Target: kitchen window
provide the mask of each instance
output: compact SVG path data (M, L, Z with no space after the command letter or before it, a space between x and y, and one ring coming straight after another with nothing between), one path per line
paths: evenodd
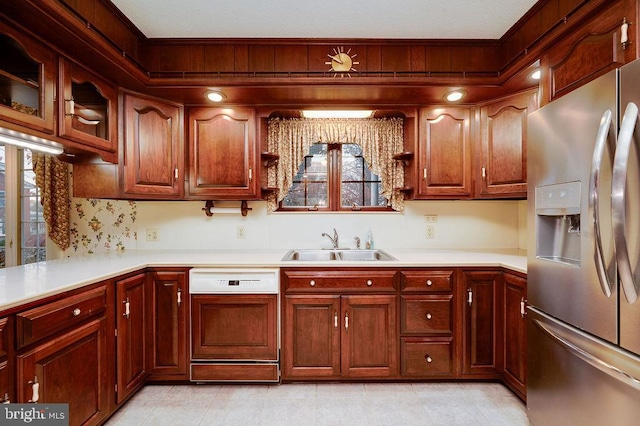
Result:
M35 174L32 168L32 156L30 150L18 148L10 145L0 145L0 268L42 261L46 260L46 228L40 198L40 192L35 183Z
M294 178L292 187L280 204L280 211L302 209L316 211L326 210L330 211L351 210L388 210L387 201L382 195L382 187L380 178L375 174L371 172L362 155L362 148L356 144L336 144L316 143L311 146L309 154L305 156L297 174Z

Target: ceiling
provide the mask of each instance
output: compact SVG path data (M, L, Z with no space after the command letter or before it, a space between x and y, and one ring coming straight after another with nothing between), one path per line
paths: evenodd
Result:
M241 0L237 1L219 0L110 0L149 38L322 38L411 39L499 39L535 4L536 0L281 0Z

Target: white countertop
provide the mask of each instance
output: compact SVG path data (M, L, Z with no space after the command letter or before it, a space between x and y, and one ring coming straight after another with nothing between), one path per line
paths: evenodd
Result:
M0 269L0 312L19 305L111 278L147 267L235 267L239 268L256 267L381 267L502 267L519 272L526 273L527 260L525 251L519 250L385 250L399 260L392 261L281 261L287 250L224 250L208 251L173 250L169 251L131 251L101 255L91 255L43 262L8 268Z

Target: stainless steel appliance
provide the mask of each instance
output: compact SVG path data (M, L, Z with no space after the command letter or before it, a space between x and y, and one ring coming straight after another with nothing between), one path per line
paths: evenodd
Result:
M191 381L198 382L279 382L279 350L280 346L279 331L279 270L272 268L195 268L190 270L189 283L191 298L191 363L190 367Z
M636 425L640 420L640 303L638 297L640 278L640 129L637 105L640 105L640 62L634 62L599 78L531 114L528 123L528 231L528 367L527 406L531 423L537 426L578 424L583 425Z

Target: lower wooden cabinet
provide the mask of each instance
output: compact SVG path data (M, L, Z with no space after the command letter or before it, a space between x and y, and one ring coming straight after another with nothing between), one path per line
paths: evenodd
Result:
M69 425L99 424L110 415L110 394L114 391L110 386L109 374L111 371L107 346L107 320L103 317L81 325L53 339L46 340L23 353L17 355L17 376L18 402L29 402L34 400L34 383L38 384L38 403L69 403Z
M130 277L116 281L116 298L117 354L116 358L117 364L117 403L120 404L143 385L147 375L146 349L147 344L146 333L146 306L147 282L145 273L140 273Z
M499 293L502 277L502 271L462 271L461 292L464 296L462 301L463 307L462 311L464 344L463 349L463 374L482 375L490 377L496 376L498 372L498 344L500 336L500 308Z
M411 337L403 337L401 340L401 375L404 377L452 377L455 373L453 341L451 337L437 338Z
M162 269L149 271L147 275L150 285L150 293L148 306L150 334L148 349L148 356L150 364L149 375L149 380L188 380L188 355L189 351L188 330L189 297L187 274L187 270L170 270Z
M522 398L526 400L526 368L527 360L526 313L525 309L527 285L526 277L505 272L504 277L502 314L504 319L503 324L503 332L502 361L501 370L504 380L508 386Z
M14 373L15 366L14 345L14 334L13 317L0 318L0 402L15 402Z

